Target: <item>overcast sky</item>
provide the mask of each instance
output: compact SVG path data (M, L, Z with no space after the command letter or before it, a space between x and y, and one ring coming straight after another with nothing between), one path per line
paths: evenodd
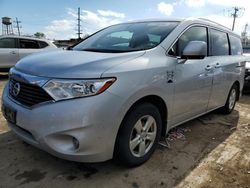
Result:
M77 8L80 7L81 11L82 27L83 33L92 33L106 26L125 21L152 18L161 18L176 17L180 18L191 17L204 17L220 23L228 27L232 28L232 17L230 17L230 11L233 6L242 7L245 9L244 14L237 18L236 22L235 31L239 34L243 31L245 24L250 21L250 5L249 0L179 0L136 0L91 0L87 1L81 0L43 0L39 1L33 0L0 0L0 17L7 16L14 18L17 17L22 23L22 34L33 34L36 32L44 32L49 39L59 39L76 38Z

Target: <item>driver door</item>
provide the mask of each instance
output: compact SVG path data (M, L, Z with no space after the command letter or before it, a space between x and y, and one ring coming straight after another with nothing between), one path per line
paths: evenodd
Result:
M204 41L208 44L208 30L206 27L200 26L193 26L185 31L173 46L172 50L170 50L169 55L174 55L176 59L174 93L173 120L173 124L175 125L189 119L206 112L208 104L212 86L213 72L213 68L211 67L209 57L206 57L202 59L180 59L181 56L184 49L190 41ZM207 50L209 49L207 44Z

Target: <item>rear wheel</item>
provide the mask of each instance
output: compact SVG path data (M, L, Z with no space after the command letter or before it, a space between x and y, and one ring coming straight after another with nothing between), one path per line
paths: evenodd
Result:
M224 107L221 108L221 112L225 114L230 114L234 109L237 99L238 95L239 95L238 86L235 84L234 84L231 89L228 96L227 101Z
M161 116L158 109L153 105L149 103L144 103L137 106L131 111L126 116L122 124L117 137L115 156L118 161L128 166L136 166L141 164L147 161L155 150L161 134Z

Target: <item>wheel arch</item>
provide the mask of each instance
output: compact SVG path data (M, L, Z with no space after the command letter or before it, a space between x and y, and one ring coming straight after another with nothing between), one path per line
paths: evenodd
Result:
M120 125L118 132L119 134L119 131L126 117L133 109L134 108L138 105L144 103L150 103L157 107L161 115L162 121L162 136L166 136L165 135L167 129L167 125L168 111L167 106L165 102L160 96L154 95L148 95L139 99L132 104L125 114Z

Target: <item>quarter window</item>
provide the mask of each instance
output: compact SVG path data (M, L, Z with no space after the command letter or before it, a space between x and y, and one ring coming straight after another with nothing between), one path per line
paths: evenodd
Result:
M4 38L0 39L0 48L16 48L15 39L11 38Z
M231 50L231 55L241 55L242 53L242 44L240 38L230 35L229 35Z
M25 49L39 49L40 48L38 42L33 40L23 39L18 40L20 41L20 48Z
M211 29L210 32L211 36L212 50L212 55L214 56L218 56L229 55L229 47L227 34L223 32L217 30Z
M178 56L182 56L183 51L184 49L190 41L203 41L207 43L207 29L208 28L199 26L195 26L193 27L192 27L186 31L182 35L175 44L169 52L169 55Z

